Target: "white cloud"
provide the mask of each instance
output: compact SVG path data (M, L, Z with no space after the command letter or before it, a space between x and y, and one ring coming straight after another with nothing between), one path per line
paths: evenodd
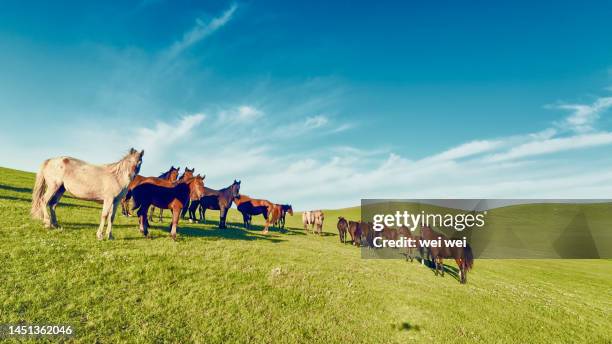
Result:
M565 119L561 124L562 127L572 130L578 133L584 133L593 131L593 126L603 112L612 107L612 97L601 97L591 104L565 104L557 105L556 108L572 111L572 114Z
M311 129L318 128L327 124L329 121L327 117L320 115L316 115L318 116L310 117L306 118L304 125L306 128Z
M260 118L265 114L260 110L253 106L246 105L242 105L228 110L223 110L219 112L219 118L220 124L227 124L228 121L237 124L244 124L249 123L256 119Z
M549 154L568 150L572 150L596 146L612 144L612 133L606 132L604 133L587 134L558 138L553 138L545 140L539 140L522 144L512 148L509 151L492 155L488 159L493 162L514 159L529 157L538 155Z
M502 146L504 142L500 140L475 140L477 141L472 141L447 150L439 154L433 156L428 160L451 160L469 157L494 150Z
M174 42L167 52L167 58L173 58L179 55L186 49L210 35L228 23L231 19L238 7L236 4L232 4L221 16L213 18L210 22L204 22L201 18L196 19L196 24L192 29L184 33L182 39Z

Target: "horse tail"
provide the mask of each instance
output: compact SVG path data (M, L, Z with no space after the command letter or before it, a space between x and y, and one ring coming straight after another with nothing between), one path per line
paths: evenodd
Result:
M43 162L39 171L36 175L35 183L32 194L32 199L31 214L32 218L37 219L43 219L44 196L46 189L46 182L43 173L44 167L48 164L49 158Z
M474 260L473 253L471 248L469 244L468 243L464 249L464 267L466 271L468 271L473 268Z

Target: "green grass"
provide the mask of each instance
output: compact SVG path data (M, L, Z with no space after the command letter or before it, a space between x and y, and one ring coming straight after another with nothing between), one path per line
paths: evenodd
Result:
M61 229L48 230L29 218L30 190L33 184L33 174L0 168L0 323L69 323L76 327L75 341L82 342L322 342L390 342L471 343L477 341L501 343L611 343L612 262L608 260L477 260L466 285L460 285L452 276L436 277L432 271L418 264L397 260L363 260L358 249L339 243L335 228L336 215L359 219L359 208L326 211L325 236L317 237L300 230L301 214L288 219L289 232L262 235L260 230L246 231L236 225L241 220L234 210L229 215L230 229L218 230L213 222L207 225L180 223L178 242L170 241L166 226L153 225L153 240L143 239L137 229L137 219L118 216L113 232L116 240L100 242L94 238L101 212L98 204L64 197L57 211Z

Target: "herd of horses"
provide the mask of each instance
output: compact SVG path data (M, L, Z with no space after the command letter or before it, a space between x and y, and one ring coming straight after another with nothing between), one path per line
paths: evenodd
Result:
M349 242L345 236L349 234L351 243L356 246L363 246L374 250L374 238L379 237L386 240L412 239L416 247L407 247L400 249L401 253L405 255L407 260L413 261L418 250L423 266L427 260L432 263L436 275L444 276L445 267L443 261L446 257L454 259L459 269L459 281L464 285L467 281L467 272L472 269L474 261L473 253L469 243L466 247L450 246L446 244L447 237L444 234L436 232L432 228L425 226L421 226L419 235L404 226L397 228L384 227L381 231L374 231L372 223L361 221L349 221L343 217L339 217L337 225L340 241L343 243ZM435 246L423 246L422 242L427 241L438 240L442 243L439 247Z
M240 181L236 180L227 187L217 190L205 186L205 175L194 175L195 169L186 168L179 178L180 168L172 167L158 177L146 177L139 175L144 152L132 149L120 160L109 164L97 165L69 157L59 157L45 160L36 176L32 199L31 214L33 218L42 220L45 227L50 228L58 227L55 209L66 190L78 199L102 202L102 210L97 235L98 240L104 239L104 228L106 224L106 238L112 239L112 226L117 209L121 205L123 215L130 216L132 210L137 210L140 232L148 238L149 221L153 221L155 209L159 208L159 219L161 223L164 208L171 210L172 216L170 231L172 239L176 241L178 221L188 214L190 222L205 221L205 213L208 209L220 211L219 228L225 229L227 213L233 203L242 215L244 228L251 228L252 216L262 215L265 220L264 234L268 232L270 226L277 226L284 229L286 214L294 215L290 204L276 204L264 199L256 199L240 194ZM386 228L379 232L374 231L371 223L350 221L340 216L337 226L341 242L346 242L346 233L350 235L352 243L357 246L374 247L373 242L376 236L394 240L401 238L432 239L445 238L443 234L435 232L430 228L421 228L420 236L416 236L406 227L396 229ZM434 263L436 273L444 274L443 258L454 258L459 268L460 282L465 284L467 271L473 267L473 255L470 247L463 248L451 247L418 247L423 263L425 258ZM313 233L322 234L324 214L321 210L303 211L302 218L305 231L310 225ZM414 256L411 248L406 250L406 257L412 261ZM199 209L199 220L195 215Z
M194 175L195 169L186 168L179 178L180 168L172 167L157 177L146 177L139 175L144 151L138 151L132 148L127 155L117 162L101 165L94 165L81 160L69 157L60 157L45 160L36 176L33 192L31 214L33 218L42 220L45 227L53 228L58 226L55 209L65 191L70 192L75 198L103 202L102 211L97 237L102 241L105 222L107 227L107 238L112 239L112 226L119 203L125 216L131 216L131 210L137 210L140 231L143 235L148 236L149 221L153 221L155 209L159 208L159 222L163 220L163 209L171 209L172 217L170 228L171 237L176 240L178 223L188 212L190 221L205 221L205 213L207 209L220 211L219 228L225 229L227 213L234 203L242 214L245 228L250 228L252 216L261 215L265 218L264 234L268 232L270 226L278 226L284 228L286 214L294 215L290 204L276 204L267 200L250 198L239 193L241 181L236 180L227 187L217 190L205 186L205 175ZM195 217L198 208L200 220ZM130 200L133 204L130 208Z

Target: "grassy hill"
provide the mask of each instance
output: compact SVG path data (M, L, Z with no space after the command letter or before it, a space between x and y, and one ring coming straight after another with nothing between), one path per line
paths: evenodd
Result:
M193 342L261 341L266 342L425 342L568 343L577 342L610 343L612 336L610 317L612 310L612 261L605 260L477 260L467 285L460 285L452 276L436 277L431 270L418 264L397 260L363 260L357 248L339 243L334 221L338 215L359 219L359 208L326 211L325 235L319 238L300 229L301 214L288 219L289 232L262 235L260 229L246 231L240 228L241 218L234 210L229 215L229 230L218 230L213 222L206 224L180 224L178 242L171 241L165 226L154 223L152 240L142 238L137 229L137 219L118 216L113 232L116 240L99 242L94 238L101 212L98 204L64 197L57 211L61 229L45 231L40 223L28 218L34 174L0 168L0 323L69 323L76 328L75 340L79 342ZM208 212L209 219L216 220L217 213Z

